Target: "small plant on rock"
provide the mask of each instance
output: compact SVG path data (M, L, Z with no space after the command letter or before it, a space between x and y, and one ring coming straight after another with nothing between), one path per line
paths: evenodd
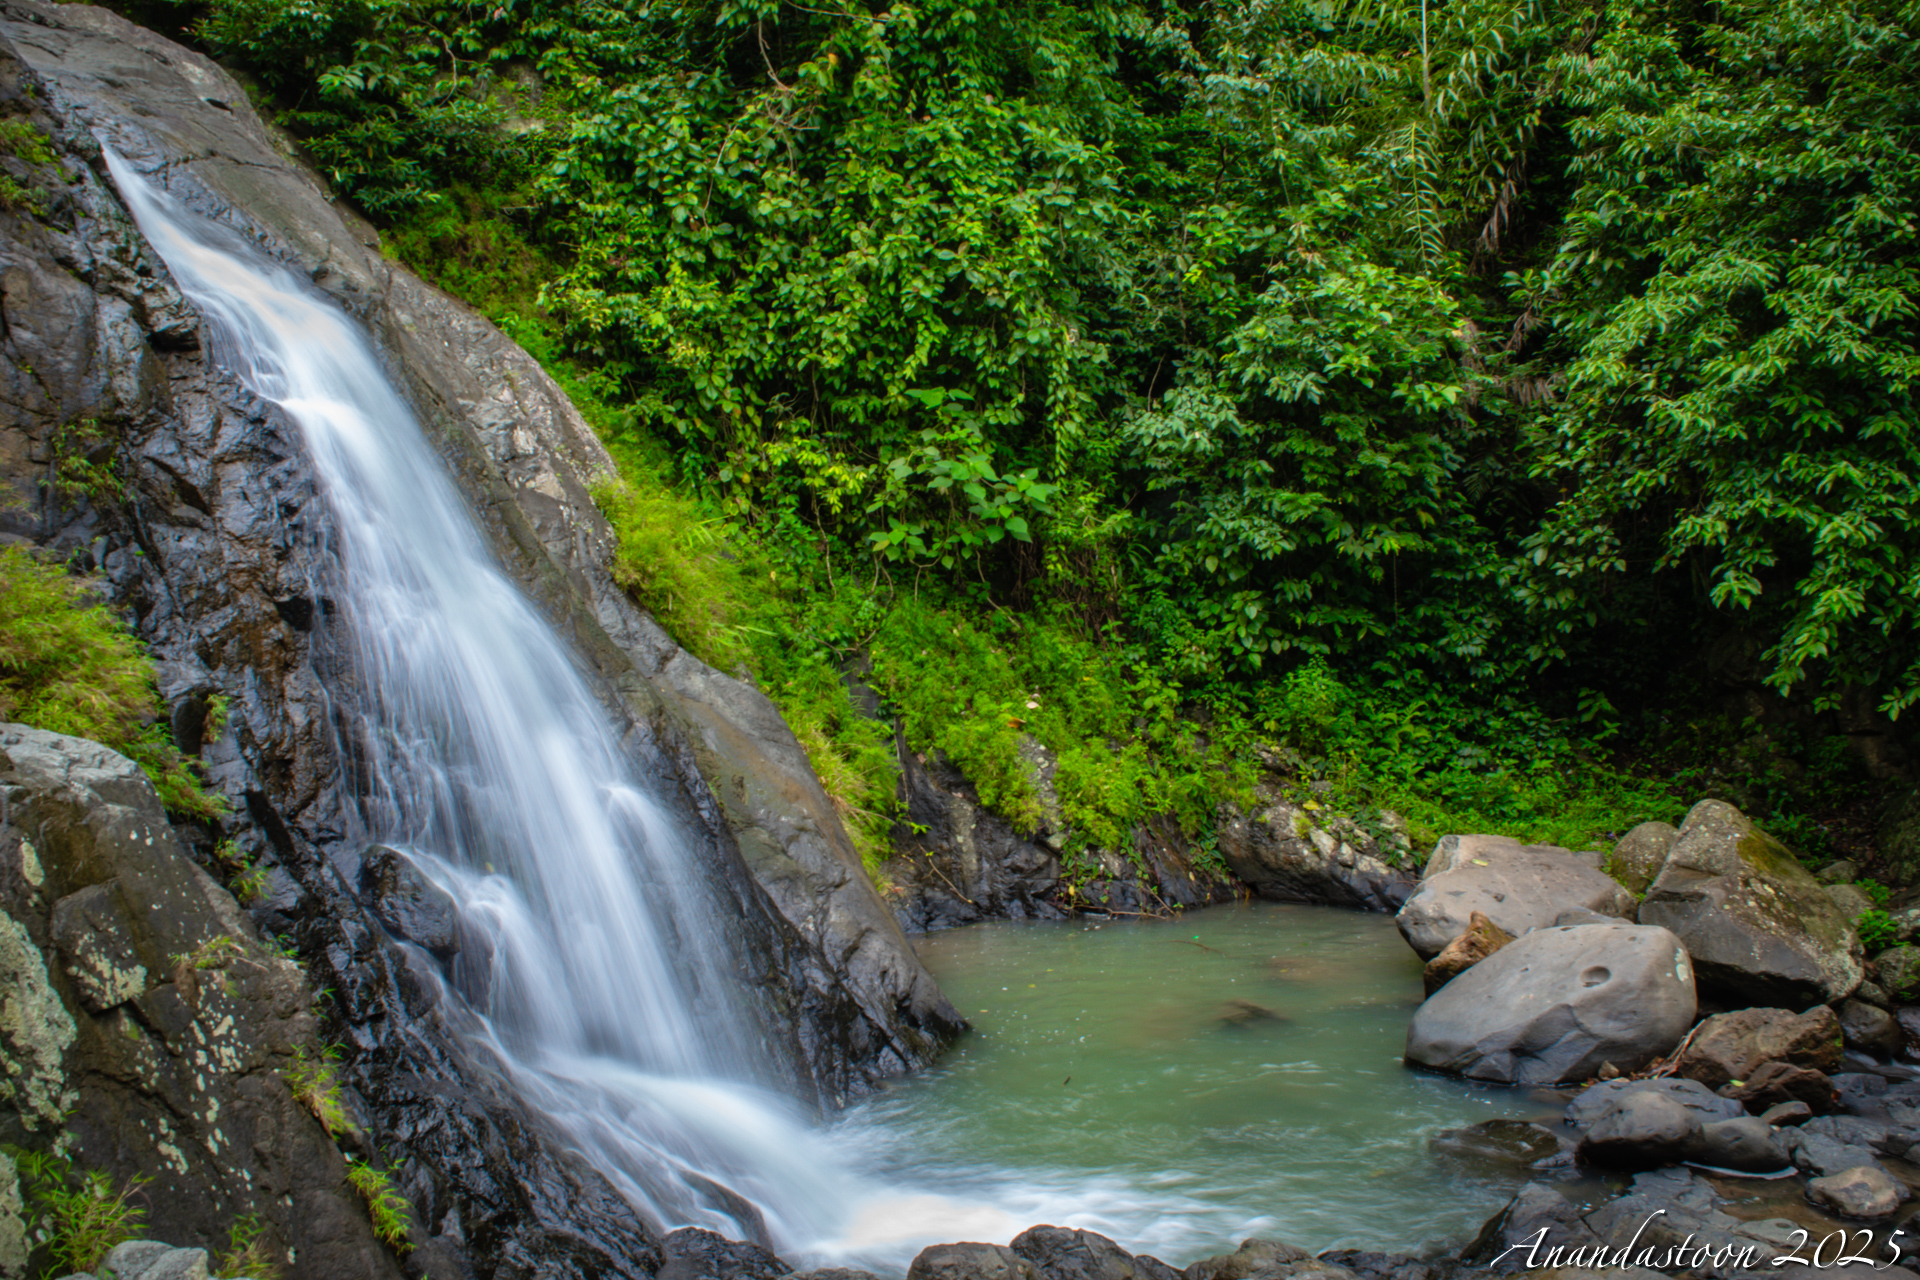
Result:
M327 1044L314 1056L303 1048L297 1051L293 1062L280 1072L297 1102L308 1109L332 1138L357 1131L357 1127L347 1113L336 1075L339 1047Z
M271 1256L264 1236L265 1226L256 1214L248 1214L236 1219L230 1226L229 1247L215 1259L211 1268L212 1272L230 1280L280 1280L283 1270L279 1262Z
M413 1248L409 1240L408 1205L404 1197L395 1189L389 1176L384 1172L350 1155L347 1160L349 1182L366 1201L376 1236L398 1253L404 1254Z
M258 862L247 865L232 881L231 890L238 902L243 906L249 906L263 895L268 879L268 870Z
M145 1223L145 1210L130 1201L150 1179L138 1174L116 1185L105 1171L75 1171L68 1160L56 1154L8 1148L24 1179L60 1272L92 1272L115 1246L138 1236Z
M1897 944L1900 940L1900 922L1889 913L1878 907L1872 907L1860 913L1855 920L1855 929L1866 952L1870 955L1883 951Z

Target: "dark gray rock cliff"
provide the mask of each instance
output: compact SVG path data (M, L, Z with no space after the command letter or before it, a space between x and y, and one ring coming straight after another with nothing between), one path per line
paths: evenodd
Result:
M930 1059L960 1024L879 899L798 745L762 694L684 654L606 575L610 535L586 491L609 458L551 380L493 326L381 257L372 230L335 205L256 117L239 87L214 64L100 9L13 1L0 6L0 116L27 120L52 142L53 163L0 154L0 165L29 195L0 211L0 535L97 568L158 659L177 741L200 756L234 814L188 835L204 854L218 839L268 869L267 892L251 913L260 926L293 939L315 985L331 988L323 1033L348 1045L344 1073L418 1212L428 1244L415 1256L433 1274L495 1276L641 1274L656 1263L652 1236L596 1173L577 1167L462 1046L457 1026L434 1003L421 952L404 947L360 904L363 839L356 814L355 680L330 602L327 518L294 428L220 369L195 315L121 209L99 155L103 140L186 203L301 271L370 327L510 571L575 645L634 754L728 888L747 986L762 999L766 1040L797 1093L828 1105ZM118 478L82 494L73 483L81 460Z

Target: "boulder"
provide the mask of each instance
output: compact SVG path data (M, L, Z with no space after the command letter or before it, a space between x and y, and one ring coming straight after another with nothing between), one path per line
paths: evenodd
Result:
M1856 920L1864 912L1873 908L1875 904L1863 891L1850 883L1831 883L1823 886L1825 892L1849 921Z
M1614 1109L1625 1096L1644 1093L1660 1094L1693 1112L1702 1124L1738 1118L1747 1113L1739 1102L1721 1096L1694 1081L1663 1077L1653 1079L1608 1081L1596 1084L1584 1090L1569 1103L1565 1115L1566 1124L1576 1129L1590 1128Z
M1812 1202L1846 1217L1858 1219L1877 1219L1891 1216L1908 1196L1903 1186L1884 1170L1872 1165L1864 1165L1829 1176L1812 1179L1808 1184L1807 1195Z
M1044 1225L1031 1228L1012 1239L1009 1249L1034 1264L1048 1280L1177 1280L1181 1272L1148 1255L1134 1256L1125 1252L1113 1240L1092 1232Z
M209 1280L209 1261L207 1251L197 1248L176 1248L154 1240L125 1241L114 1247L100 1264L98 1275L113 1280Z
M1615 845L1605 868L1610 875L1636 897L1643 895L1658 876L1679 834L1676 828L1667 822L1649 821L1640 824L1631 830Z
M1752 1114L1761 1114L1781 1103L1797 1101L1805 1104L1816 1114L1829 1114L1837 1108L1838 1101L1831 1079L1820 1071L1774 1061L1759 1066L1749 1079L1738 1085L1729 1083L1720 1090L1722 1095L1740 1103Z
M1840 1004L1838 1017L1845 1045L1849 1048L1879 1058L1888 1058L1897 1054L1904 1046L1904 1036L1897 1022L1886 1010L1858 999L1850 999Z
M1681 939L1693 961L1703 994L1739 1006L1764 1003L1796 1008L1843 999L1860 983L1864 972L1860 943L1847 916L1792 854L1733 806L1707 799L1692 808L1666 861L1638 910L1640 923L1665 927Z
M361 899L381 922L400 939L418 945L441 959L450 959L459 949L459 912L454 900L424 875L404 852L378 843L363 851L359 884Z
M1423 959L1430 960L1468 929L1474 913L1484 914L1493 924L1513 936L1548 927L1567 909L1583 908L1616 917L1631 917L1634 898L1616 882L1556 847L1524 845L1501 836L1457 837L1451 850L1444 839L1429 862L1429 871L1395 917L1402 935Z
M1774 1173L1791 1167L1790 1155L1773 1139L1771 1127L1763 1118L1746 1116L1734 1119L1705 1124L1682 1151L1683 1158L1689 1162L1742 1173L1765 1174Z
M1649 1091L1621 1095L1580 1140L1578 1154L1581 1161L1609 1168L1632 1170L1649 1169L1681 1160L1698 1139L1704 1127L1696 1113L1667 1096Z
M663 1260L654 1280L779 1280L794 1270L769 1250L757 1244L731 1240L714 1232L697 1228L681 1228L665 1236L660 1247Z
M1206 1258L1189 1265L1182 1274L1185 1280L1249 1280L1254 1276L1265 1280L1308 1280L1312 1277L1321 1277L1325 1280L1354 1280L1353 1273L1335 1264L1320 1261L1296 1246L1273 1240L1251 1239L1244 1241L1236 1253Z
M1891 1000L1900 1004L1920 1003L1920 948L1912 945L1901 945L1882 952L1873 960L1879 986L1883 988Z
M1545 1257L1553 1248L1589 1250L1606 1242L1585 1223L1577 1207L1554 1187L1532 1181L1522 1187L1512 1200L1484 1225L1475 1240L1462 1252L1462 1260L1501 1273L1521 1272L1530 1259Z
M1839 1070L1841 1054L1841 1025L1833 1010L1818 1005L1803 1015L1776 1008L1746 1009L1710 1017L1697 1026L1674 1067L1674 1073L1716 1090L1732 1081L1745 1081L1762 1063L1779 1061L1827 1072Z
M1452 979L1512 941L1514 936L1494 925L1483 913L1475 912L1471 915L1468 928L1425 965L1423 976L1425 992L1429 996Z
M1403 835L1389 827L1382 837L1362 830L1349 820L1306 809L1278 797L1246 814L1230 804L1221 806L1216 823L1217 848L1230 870L1262 897L1274 900L1344 906L1376 911L1397 911L1417 883Z
M923 1251L912 1261L906 1280L1045 1280L1038 1269L1029 1261L1007 1246L983 1243L964 1242L931 1246Z
M1408 1063L1504 1083L1544 1084L1587 1079L1605 1063L1630 1072L1671 1051L1691 1025L1696 1005L1692 976L1685 952L1666 930L1618 922L1612 925L1550 928L1522 936L1441 988L1414 1013L1405 1055Z
M1798 1100L1793 1100L1775 1104L1764 1111L1759 1118L1769 1126L1782 1128L1801 1126L1813 1117L1814 1113L1806 1103Z

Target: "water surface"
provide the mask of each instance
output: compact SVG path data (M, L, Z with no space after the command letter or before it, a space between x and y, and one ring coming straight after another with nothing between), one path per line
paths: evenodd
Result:
M894 1087L850 1113L837 1136L872 1166L892 1166L903 1179L997 1205L1011 1215L1043 1211L1091 1228L1180 1265L1259 1233L1311 1248L1360 1247L1415 1251L1424 1245L1463 1242L1510 1196L1518 1179L1498 1179L1429 1154L1426 1138L1442 1129L1503 1115L1537 1117L1555 1112L1553 1101L1409 1071L1400 1064L1407 1023L1421 999L1421 965L1385 915L1255 902L1194 912L1172 921L994 922L930 936L917 949L975 1029L938 1068Z

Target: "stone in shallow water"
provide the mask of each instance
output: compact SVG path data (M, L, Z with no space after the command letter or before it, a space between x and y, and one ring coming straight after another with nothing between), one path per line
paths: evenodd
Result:
M1525 1167L1560 1154L1560 1140L1552 1131L1538 1124L1509 1118L1497 1118L1463 1128L1443 1131L1429 1140L1430 1149L1438 1153L1460 1158L1502 1165Z
M1588 1079L1606 1063L1632 1072L1673 1049L1692 1024L1696 1006L1691 969L1684 951L1668 931L1624 923L1541 929L1518 938L1442 987L1413 1015L1405 1057L1412 1064L1502 1083L1545 1084Z
M1460 837L1476 842L1471 850L1443 862L1444 840L1419 887L1396 914L1396 923L1407 942L1424 959L1432 959L1468 928L1475 912L1483 914L1496 926L1513 936L1548 927L1568 908L1583 908L1619 918L1632 915L1635 899L1614 880L1573 858L1566 851L1550 846L1527 846L1499 837ZM1434 873L1433 865L1450 865L1450 869Z
M1150 1255L1130 1256L1111 1239L1093 1232L1050 1226L1035 1226L1015 1237L1008 1247L1035 1265L1050 1280L1177 1280L1181 1273Z
M1634 1093L1661 1093L1696 1113L1703 1124L1740 1117L1746 1112L1737 1101L1722 1097L1695 1081L1669 1078L1639 1080L1620 1080L1599 1083L1584 1090L1568 1104L1566 1115L1567 1123L1576 1128L1589 1128L1611 1109L1621 1097Z
M1601 1115L1580 1141L1579 1158L1587 1163L1618 1169L1649 1169L1684 1159L1686 1151L1698 1141L1703 1129L1699 1116L1679 1102L1661 1093L1643 1092L1620 1095L1610 1110Z
M1872 1165L1862 1165L1828 1176L1814 1179L1808 1183L1808 1195L1812 1201L1850 1218L1871 1219L1888 1217L1895 1212L1906 1197L1903 1187L1883 1169Z

